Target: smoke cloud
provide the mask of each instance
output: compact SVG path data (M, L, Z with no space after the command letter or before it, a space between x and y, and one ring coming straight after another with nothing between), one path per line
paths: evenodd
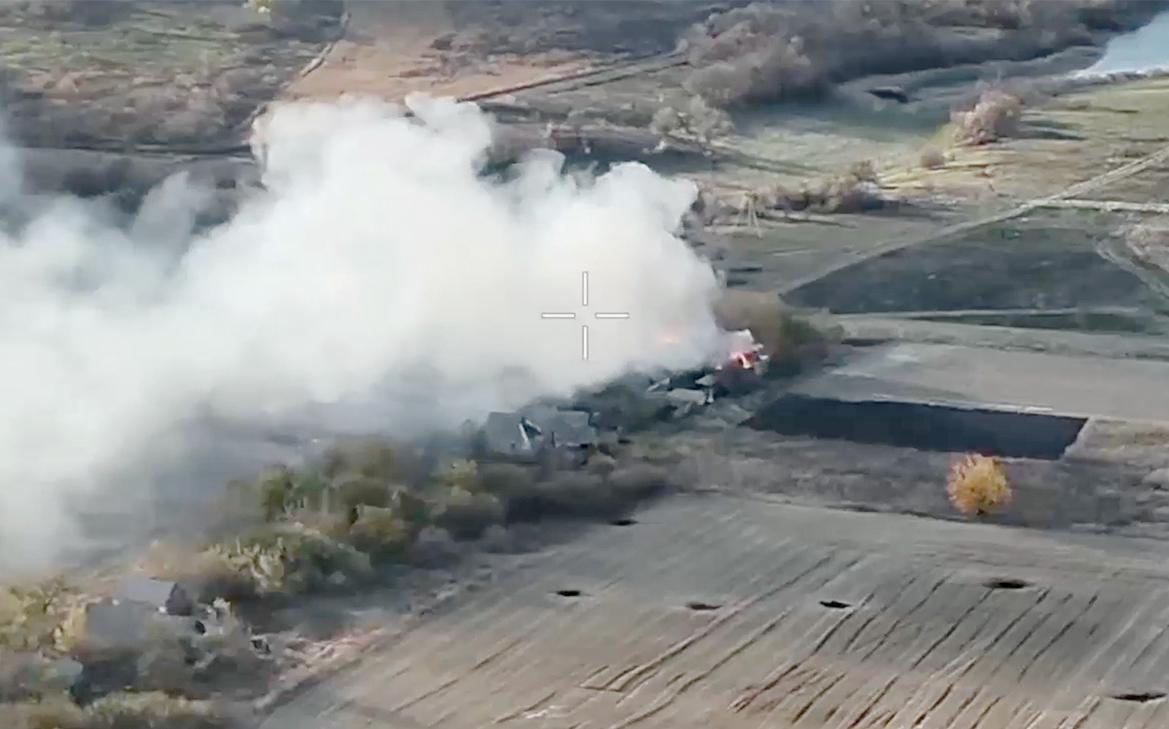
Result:
M418 97L401 107L370 101L279 106L259 130L264 189L247 198L229 223L197 233L191 229L208 193L180 175L154 189L131 224L117 223L93 204L65 197L42 203L16 228L0 229L0 382L4 382L4 417L0 422L0 571L48 563L82 542L78 505L164 488L177 462L189 467L183 488L219 488L191 477L196 446L217 475L232 461L229 427L365 429L406 436L449 427L544 395L565 395L633 369L697 365L718 350L722 338L710 312L718 287L713 270L674 235L697 190L689 182L666 179L638 164L617 165L599 176L570 174L557 154L535 154L507 172L490 175L483 170L492 137L491 121L473 105ZM0 151L0 193L18 191L14 160ZM573 313L573 320L541 318L544 312ZM582 358L583 325L588 325L588 360ZM629 313L627 319L597 319L597 313ZM588 272L588 303L582 302L582 272Z

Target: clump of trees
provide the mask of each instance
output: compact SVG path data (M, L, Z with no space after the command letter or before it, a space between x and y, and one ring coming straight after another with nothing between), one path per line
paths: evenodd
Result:
M671 106L662 107L653 115L649 129L665 143L672 139L695 140L707 147L715 140L730 134L734 131L733 121L727 112L711 105L701 96L692 96L682 108Z
M173 696L163 692L118 692L101 698L83 707L75 704L64 698L56 697L5 704L0 704L0 725L17 729L127 729L131 727L149 727L153 729L226 729L232 725L227 715L215 703Z
M878 174L870 161L860 161L841 173L819 179L805 181L796 186L777 184L761 189L750 190L744 193L738 204L732 207L732 212L741 220L753 225L759 218L769 218L779 213L785 220L791 212L809 212L825 214L861 213L885 207L890 201L886 199L880 187Z
M984 91L971 109L955 111L951 116L951 123L954 129L954 141L959 144L976 145L983 145L1017 134L1023 111L1023 101L1021 97L1001 89L992 88Z
M275 655L239 616L235 606L248 610L276 604L289 597L323 592L352 591L379 578L381 567L394 563L430 566L461 555L458 543L481 539L486 549L506 544L509 522L537 519L545 514L614 517L669 485L664 469L646 464L623 464L598 450L585 469L565 471L518 463L480 462L466 458L444 458L435 463L410 446L377 439L340 443L312 462L298 467L278 466L230 486L224 505L235 535L190 549L159 544L138 568L143 572L180 583L193 599L193 616L183 617L158 613L148 605L127 636L117 628L112 639L106 609L119 607L102 597L100 584L90 592L58 580L22 588L0 589L0 726L99 729L146 726L162 729L218 729L225 720L219 706L199 699L212 693L210 687L231 684L237 691L246 679L258 687L283 660L297 660L295 653ZM117 685L86 686L84 701L75 693L83 666L114 677Z
M538 466L507 463L481 463L465 458L448 459L431 466L412 448L378 439L337 445L316 462L297 468L273 467L253 480L232 484L228 506L243 524L254 524L241 535L209 546L192 559L172 561L166 575L196 585L203 601L219 598L244 601L354 587L375 576L379 565L389 562L425 562L428 558L418 551L433 550L436 542L475 540L510 522L550 513L569 515L614 514L666 485L664 472L615 467L604 471L546 472Z

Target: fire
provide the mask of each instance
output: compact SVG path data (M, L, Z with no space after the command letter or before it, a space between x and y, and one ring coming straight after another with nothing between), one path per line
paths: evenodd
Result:
M758 358L757 354L753 352L738 352L733 355L732 359L737 365L743 369L751 369Z
M762 351L762 346L755 342L749 331L731 332L728 345L728 355L722 364L716 368L720 370L728 368L756 371L766 362L767 358Z

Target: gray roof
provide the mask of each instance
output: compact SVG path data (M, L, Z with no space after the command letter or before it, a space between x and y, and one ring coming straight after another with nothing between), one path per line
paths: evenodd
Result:
M667 396L670 400L680 404L699 405L707 404L708 394L702 390L686 389L679 388L668 391Z
M489 415L483 429L484 442L488 451L496 454L527 455L535 453L541 446L550 445L572 447L594 445L598 439L596 429L591 425L589 412L578 410L561 410L545 405L535 405L528 408L522 413L510 413L494 412Z
M190 598L184 589L177 582L156 579L140 576L131 576L120 582L113 592L114 599L122 602L139 603L170 612L182 612L189 608Z
M104 602L89 605L86 609L85 628L87 642L103 648L123 647L137 643L145 637L150 611L142 603L114 603Z
M161 607L166 605L178 587L178 583L138 576L131 576L119 583L114 592L114 598L118 600L143 603Z
M591 426L589 413L582 411L556 411L547 416L543 422L535 422L546 437L551 437L558 446L584 446L596 444L598 438L596 430Z
M519 413L492 412L488 416L482 430L485 445L488 451L498 454L507 454L524 455L531 454L535 447L533 440L534 432L525 424L525 420Z

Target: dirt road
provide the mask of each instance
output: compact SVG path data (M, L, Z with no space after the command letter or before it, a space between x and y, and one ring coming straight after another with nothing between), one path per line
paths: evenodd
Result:
M792 292L806 285L865 262L904 249L946 242L971 231L1025 215L1035 210L1094 191L1132 176L1169 160L1169 146L1164 146L1148 155L1070 186L1051 195L1022 202L1004 210L958 223L929 233L921 237L900 239L850 252L832 260L822 268L784 283L780 291L781 295Z

